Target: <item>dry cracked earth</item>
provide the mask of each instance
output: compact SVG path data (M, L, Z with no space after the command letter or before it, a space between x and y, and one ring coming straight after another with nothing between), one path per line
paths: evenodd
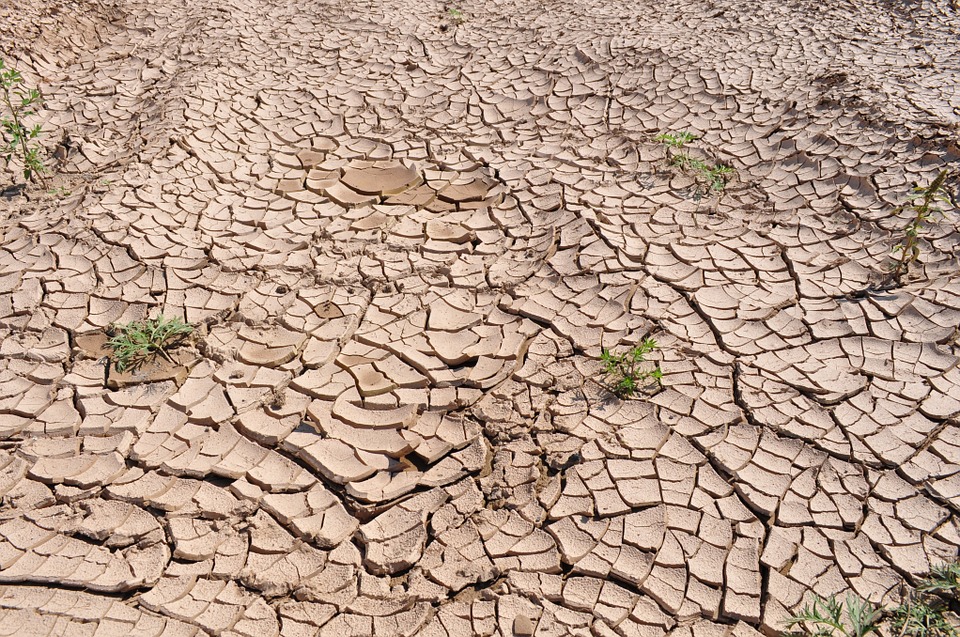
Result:
M498 0L461 6L405 0L115 0L0 0L0 53L44 92L42 123L51 172L46 185L6 191L0 206L0 635L285 637L538 635L722 637L777 633L805 598L850 592L890 605L935 564L956 559L960 540L960 235L953 205L922 230L923 252L899 286L889 275L891 254L911 216L901 205L913 187L960 166L960 15L950 3L687 0ZM119 374L104 344L109 326L160 314L196 324L196 335L170 358ZM663 385L622 401L602 386L601 347L624 352L644 337L656 338ZM690 153L736 172L722 192L708 190L669 162L658 133L695 131Z

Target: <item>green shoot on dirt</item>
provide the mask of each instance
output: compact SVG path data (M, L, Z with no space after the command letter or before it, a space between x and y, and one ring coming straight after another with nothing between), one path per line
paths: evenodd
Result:
M930 596L910 600L896 607L893 612L890 623L896 635L914 637L956 637L956 630L946 617L947 605L943 600Z
M697 136L687 131L681 131L683 132L665 133L656 136L655 140L671 148L679 150L686 144L699 138Z
M15 156L20 162L25 181L33 181L37 177L41 178L45 168L40 157L41 146L33 141L41 134L41 125L36 125L29 129L23 120L36 113L33 108L42 102L39 90L22 88L23 78L19 71L6 66L4 61L0 59L0 100L3 110L0 116L0 129L2 136L0 143L0 154L8 165Z
M934 204L939 202L950 204L951 202L944 184L947 177L947 170L943 170L928 187L915 187L907 203L897 208L895 214L907 209L912 210L913 216L903 230L903 237L899 243L895 245L892 251L892 255L899 255L892 265L890 272L899 285L902 281L903 276L907 274L910 266L918 260L921 254L920 239L920 233L924 226L933 220L934 215L943 211Z
M950 594L956 596L960 593L960 562L954 562L937 565L932 567L928 576L921 581L917 588L920 592L941 593Z
M712 168L707 169L704 173L711 191L723 191L727 183L734 172L733 168L723 165L718 165Z
M960 561L932 567L929 575L919 580L915 589L906 594L900 604L889 610L882 609L874 604L850 593L842 604L834 595L824 598L817 596L797 613L789 617L785 622L786 628L800 628L799 634L817 637L864 637L872 633L905 637L959 637L955 622L947 618L951 611L950 604L960 601Z
M882 617L882 612L877 606L850 593L842 604L835 596L824 598L816 597L813 602L804 606L801 611L787 619L786 624L788 628L799 627L804 629L806 634L818 637L864 637L869 634L878 632Z
M958 633L955 623L948 620L947 615L950 609L948 599L955 603L960 600L960 561L933 566L927 576L919 581L915 590L907 595L902 603L892 611L890 623L897 637L957 637Z
M695 158L683 150L686 144L699 139L696 135L686 131L659 134L655 139L666 146L670 163L682 170L693 172L697 181L697 187L695 196L697 200L710 193L722 193L734 172L733 168L720 164L712 166L701 160Z
M462 25L465 21L465 17L461 10L455 8L451 8L448 10L448 14L453 22L457 25Z
M620 398L628 398L633 396L652 381L659 385L663 375L659 365L651 369L644 365L647 356L657 348L656 340L648 337L626 352L615 354L604 348L600 354L608 389Z
M182 343L193 331L194 327L177 318L167 319L160 315L155 318L136 321L122 325L114 325L108 345L113 349L115 368L120 372L136 368L158 355L173 363L168 350Z

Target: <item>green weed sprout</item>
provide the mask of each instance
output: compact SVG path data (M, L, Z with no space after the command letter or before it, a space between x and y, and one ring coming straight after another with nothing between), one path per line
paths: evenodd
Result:
M891 620L891 626L898 637L956 637L957 633L953 625L946 619L945 612L947 608L943 600L930 597L921 597L916 599L912 599L894 609Z
M458 25L462 24L466 21L464 15L461 10L454 8L448 9L448 14L453 22Z
M113 349L116 370L121 372L138 367L151 358L158 355L173 363L168 351L183 342L193 331L193 327L178 318L167 319L160 315L155 318L113 326L113 334L107 344Z
M960 561L931 567L929 575L919 580L915 589L906 595L898 606L886 611L855 595L848 594L845 603L840 603L834 595L827 598L815 597L812 604L808 604L798 613L789 617L785 622L787 628L798 627L803 629L803 634L815 637L864 637L871 633L880 633L897 637L958 637L958 629L947 617L951 603L957 603L960 590Z
M36 112L32 108L41 102L40 90L22 88L23 78L19 71L6 66L3 60L0 60L0 101L5 108L0 121L0 129L2 136L0 143L0 154L8 165L14 156L18 157L23 167L24 181L34 181L35 176L42 178L45 168L40 157L41 146L31 143L42 133L40 124L28 129L23 120Z
M834 595L826 598L815 597L812 603L805 605L801 611L785 620L788 628L798 626L806 629L807 633L816 637L862 637L879 631L883 612L875 605L850 593L844 603L839 602Z
M903 239L892 249L892 255L900 254L899 258L892 264L891 273L897 283L902 282L902 278L908 272L910 265L916 262L919 258L921 253L920 242L920 232L925 224L931 221L934 215L943 211L934 204L938 202L950 204L951 202L944 184L947 176L947 170L943 170L928 187L915 187L909 201L895 210L894 215L905 209L912 209L913 217L903 230Z
M695 197L698 200L706 194L713 192L722 193L734 172L733 168L723 165L711 166L705 162L692 157L683 150L686 144L696 140L697 136L685 131L660 134L654 138L668 148L669 162L683 170L691 170L695 173L698 185Z
M604 368L604 375L608 382L607 387L616 395L621 398L629 398L636 394L651 379L659 384L663 376L662 371L658 366L652 369L644 369L642 365L646 360L646 356L658 348L655 339L647 338L626 352L615 354L604 348L601 353L601 358Z
M683 132L669 133L664 133L656 136L655 140L671 148L678 150L682 149L685 144L698 139L697 136L687 131L681 131Z
M920 592L937 593L942 593L956 595L960 592L960 562L954 562L933 566L928 576L921 581L917 588Z
M935 565L926 577L919 581L915 591L908 595L902 603L894 609L891 618L891 626L898 637L957 637L957 630L945 615L949 607L943 596L951 597L956 600L960 587L960 562Z
M733 168L723 165L718 165L705 171L705 175L708 183L710 191L723 191L727 183L734 172Z

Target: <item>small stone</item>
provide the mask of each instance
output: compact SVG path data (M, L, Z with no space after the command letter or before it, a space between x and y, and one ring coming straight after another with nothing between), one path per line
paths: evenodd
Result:
M518 636L530 636L534 634L534 626L531 619L524 615L517 615L514 620L513 629L514 634Z

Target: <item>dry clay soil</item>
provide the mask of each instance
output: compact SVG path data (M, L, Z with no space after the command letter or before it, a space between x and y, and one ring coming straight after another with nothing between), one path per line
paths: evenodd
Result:
M0 0L0 51L47 100L39 115L50 172L46 184L4 191L0 212L0 635L288 637L534 635L725 637L776 633L806 598L851 592L889 606L935 564L956 559L960 538L960 276L957 211L952 204L921 230L922 252L898 285L887 271L911 213L899 208L914 187L960 166L960 15L949 2L725 0L491 0L458 6L411 0L49 0ZM104 335L109 326L163 313L197 325L194 336L165 360L122 374L110 365ZM649 335L663 385L622 401L602 387L601 348L622 352ZM735 170L722 193L670 163L658 133L691 130L690 156ZM16 182L15 164L0 177Z

